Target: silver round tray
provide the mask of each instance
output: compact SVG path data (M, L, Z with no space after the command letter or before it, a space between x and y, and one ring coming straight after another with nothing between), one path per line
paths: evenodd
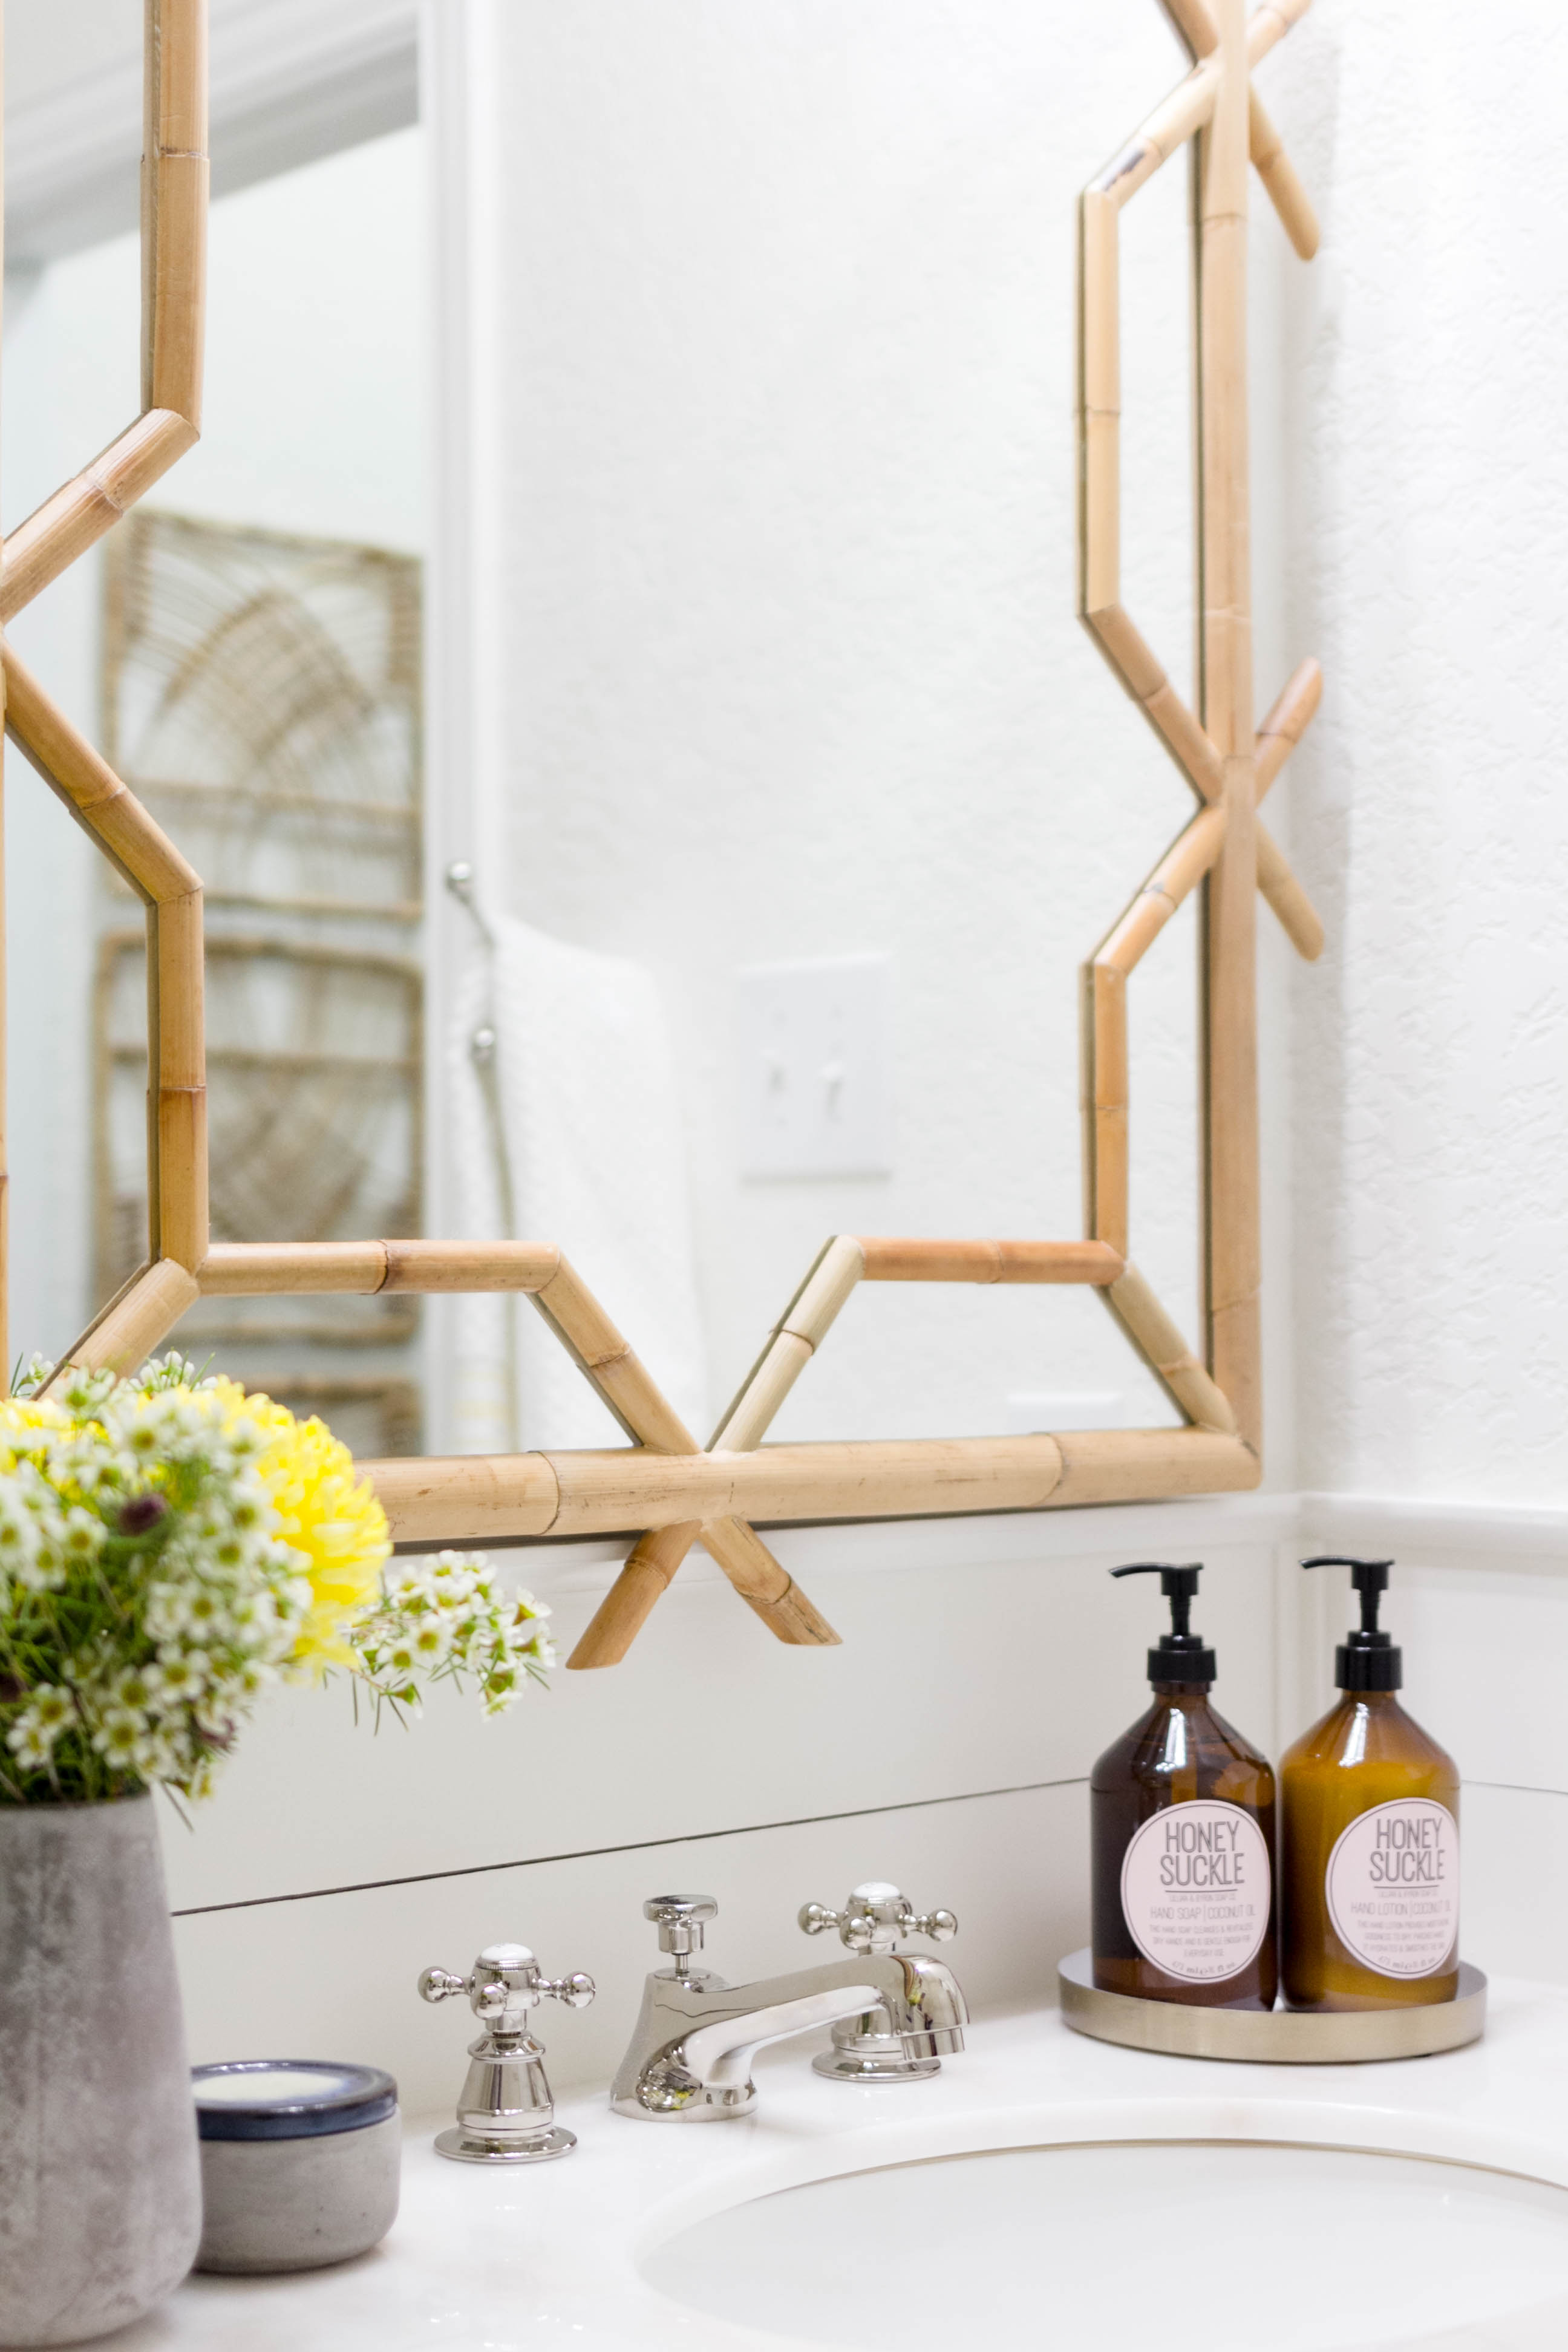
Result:
M1077 2032L1124 2046L1169 2054L1227 2061L1294 2064L1341 2064L1405 2059L1456 2049L1479 2038L1485 2024L1487 1979L1478 1969L1461 1962L1457 1997L1450 2002L1351 2012L1225 2010L1129 1996L1094 1987L1091 1953L1086 1947L1059 1962L1060 2009L1065 2021Z

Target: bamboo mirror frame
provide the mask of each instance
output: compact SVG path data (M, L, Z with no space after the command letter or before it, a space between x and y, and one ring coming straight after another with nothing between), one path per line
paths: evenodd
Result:
M1238 0L1163 0L1193 69L1081 197L1079 339L1080 615L1201 805L1083 969L1085 1238L1067 1241L833 1238L820 1253L706 1448L687 1429L558 1247L549 1244L413 1241L211 1245L208 1236L202 882L175 845L5 647L5 730L145 904L149 980L149 1257L68 1351L72 1365L130 1370L201 1297L515 1291L527 1295L627 1433L626 1448L365 1463L398 1540L425 1543L626 1533L637 1540L569 1664L579 1668L616 1664L698 1539L778 1639L803 1645L837 1639L753 1529L756 1523L1037 1509L1252 1488L1262 1475L1255 892L1261 890L1303 955L1321 951L1322 927L1256 813L1320 698L1318 665L1303 662L1257 730L1252 707L1245 326L1249 155L1298 252L1310 258L1318 236L1310 205L1250 84L1250 71L1303 14L1309 0L1271 0L1247 19ZM970 1439L763 1444L769 1423L860 1281L1091 1286L1181 1412L1183 1427ZM142 412L122 435L5 540L0 569L0 623L7 622L110 529L199 436L207 187L205 0L146 0L146 127L142 177ZM1118 214L1139 188L1187 142L1194 142L1199 708L1184 704L1120 604ZM1127 980L1177 906L1196 888L1203 894L1203 1349L1191 1349L1129 1257Z

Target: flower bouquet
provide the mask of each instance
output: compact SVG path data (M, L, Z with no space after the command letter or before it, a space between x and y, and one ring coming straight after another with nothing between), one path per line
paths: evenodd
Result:
M525 1593L503 1596L486 1560L451 1553L392 1564L384 1513L330 1431L222 1378L199 1380L187 1361L170 1356L131 1381L102 1373L74 1375L56 1397L37 1395L40 1366L17 1396L0 1402L0 1804L115 1800L153 1785L200 1798L262 1691L278 1680L345 1672L381 1706L415 1710L428 1682L472 1677L486 1712L501 1712L553 1663L542 1606Z
M503 1594L485 1559L452 1554L393 1562L384 1514L346 1450L324 1426L171 1356L133 1380L74 1372L43 1393L48 1368L38 1365L0 1407L0 2343L50 2346L96 2336L136 2318L184 2276L201 2231L195 2117L151 1790L199 1800L269 1685L342 1674L380 1710L414 1711L430 1682L472 1680L486 1712L500 1713L553 1663L542 1608L526 1594Z

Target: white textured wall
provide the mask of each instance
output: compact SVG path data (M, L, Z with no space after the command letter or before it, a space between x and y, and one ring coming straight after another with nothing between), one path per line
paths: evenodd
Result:
M1568 242L1557 100L1568 70L1568 20L1530 0L1500 0L1479 25L1453 6L1321 0L1289 44L1300 71L1279 72L1278 112L1322 200L1326 236L1287 373L1304 640L1322 654L1329 687L1298 778L1297 847L1331 933L1325 968L1300 985L1297 1094L1300 1428L1303 1483L1360 1492L1542 1504L1568 1500L1568 934L1562 894L1568 856L1568 765L1560 706L1568 588Z

